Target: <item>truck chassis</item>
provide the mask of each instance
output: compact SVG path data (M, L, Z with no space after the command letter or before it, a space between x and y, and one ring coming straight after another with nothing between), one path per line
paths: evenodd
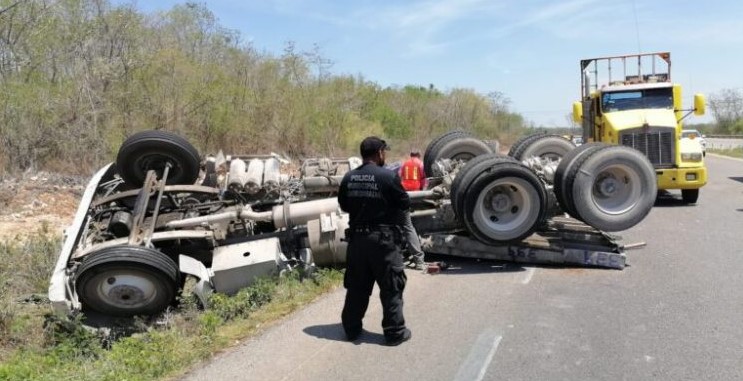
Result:
M299 269L311 272L314 266L344 266L346 245L344 237L349 217L337 205L336 191L343 174L361 163L357 158L325 158L304 160L299 176L281 172L281 159L273 155L209 156L201 161L195 149L182 137L161 131L147 131L132 136L122 144L117 161L102 168L94 175L84 193L73 223L69 228L50 282L49 297L56 310L65 313L84 311L96 315L123 317L158 314L172 304L189 276L197 280L193 291L206 306L210 292L235 293L262 275ZM585 223L597 219L602 214L577 214L577 219L568 217L553 192L555 177L566 177L558 165L562 152L574 147L571 143L542 135L523 140L517 153L524 157L504 156L493 153L494 148L459 130L435 138L427 150L426 162L434 174L428 190L409 193L413 207L411 214L426 252L466 257L551 265L587 266L623 269L626 263L625 249L615 237ZM616 179L599 176L597 189L617 186ZM609 226L629 226L613 214ZM606 202L606 191L599 195ZM638 222L635 215L630 223Z

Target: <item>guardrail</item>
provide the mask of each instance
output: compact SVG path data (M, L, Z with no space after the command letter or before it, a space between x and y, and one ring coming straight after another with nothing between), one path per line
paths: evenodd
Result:
M706 149L735 149L743 147L743 136L739 137L722 138L716 137L709 137L709 135L706 139Z

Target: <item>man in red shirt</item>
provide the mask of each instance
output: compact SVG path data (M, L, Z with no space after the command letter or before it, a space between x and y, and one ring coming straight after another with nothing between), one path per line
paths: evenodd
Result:
M410 153L410 158L401 165L399 174L402 181L403 188L407 191L416 191L423 190L426 185L426 177L423 163L420 158L420 151L415 150Z
M426 185L426 178L423 163L420 159L420 152L414 149L410 154L410 159L403 163L399 170L402 186L407 191L419 191L425 189ZM405 212L405 221L403 228L406 238L408 244L406 249L410 263L416 270L421 270L425 269L424 252L422 251L420 241L411 219L410 212Z

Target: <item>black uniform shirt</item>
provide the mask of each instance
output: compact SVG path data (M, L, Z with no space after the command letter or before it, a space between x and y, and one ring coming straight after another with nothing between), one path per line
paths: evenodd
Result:
M410 206L409 196L402 186L399 174L379 166L372 162L368 162L346 174L342 180L339 191L338 198L339 204L342 210L349 213L350 217L349 224L353 226L377 225L381 224L400 225L404 224L404 212L408 210Z

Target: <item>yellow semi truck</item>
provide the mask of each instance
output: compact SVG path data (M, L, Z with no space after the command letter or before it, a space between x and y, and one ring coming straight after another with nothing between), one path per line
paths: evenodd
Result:
M682 120L692 113L703 116L705 109L704 95L695 94L693 109L682 109L681 85L671 82L671 58L669 52L650 53L585 59L580 61L582 99L573 104L573 119L582 126L583 142L601 142L632 147L646 155L655 168L658 190L680 189L683 201L687 203L696 203L700 188L707 183L707 173L703 159L703 149L698 139L682 139Z

